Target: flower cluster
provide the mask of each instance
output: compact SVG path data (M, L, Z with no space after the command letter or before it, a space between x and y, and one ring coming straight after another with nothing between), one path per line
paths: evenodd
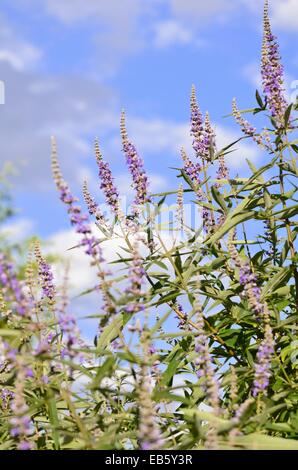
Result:
M12 437L18 440L18 450L31 450L33 447L31 442L29 442L27 438L32 434L32 429L30 416L28 414L29 409L26 403L24 395L24 384L26 376L24 371L21 365L19 365L19 369L17 375L15 387L15 392L13 400L11 404L11 410L14 415L10 420L11 429L10 433Z
M249 264L247 261L243 261L240 257L233 241L235 234L231 232L228 247L231 258L238 269L239 267L239 283L243 286L244 290L244 294L247 299L249 306L256 316L257 320L260 320L264 316L266 309L265 303L261 301L261 290L257 283L257 277L255 273L253 273Z
M99 177L101 182L100 187L104 194L106 202L113 212L116 217L120 218L121 214L119 202L119 194L117 189L114 183L114 179L110 168L108 163L104 161L100 149L98 140L96 138L95 143L95 154L98 167L99 171Z
M239 282L244 288L244 294L247 299L250 308L256 316L257 320L262 320L264 325L264 337L258 349L255 367L255 377L253 385L253 394L255 397L258 393L262 392L266 393L269 383L269 379L271 375L271 361L274 351L274 339L272 330L270 324L270 316L267 304L261 298L261 290L257 284L257 277L251 270L249 263L241 260L237 250L233 241L236 232L231 232L228 246L231 257L235 264L239 269Z
M64 346L61 351L61 357L64 358L68 357L72 359L77 358L81 361L82 355L77 352L74 348L81 346L80 333L79 329L77 325L76 318L72 315L68 313L61 313L59 317L59 324L63 337L63 342Z
M143 260L140 255L139 250L138 244L135 243L132 250L132 264L129 270L129 276L128 274L130 285L126 289L126 293L133 297L134 299L139 299L141 295L141 286L144 281L145 271L143 267ZM143 303L136 301L130 302L125 308L128 313L136 313L140 311L144 310L145 307Z
M262 146L263 142L262 137L256 134L257 131L255 127L254 127L244 118L243 117L239 109L238 108L236 98L234 98L232 104L232 112L235 119L241 128L241 129L245 136L250 137L259 145Z
M220 412L219 404L219 385L216 378L208 343L208 338L205 331L203 313L201 303L197 297L194 305L196 314L196 326L198 330L198 333L195 339L195 347L196 357L195 362L197 369L197 375L199 378L204 377L204 387L210 403L216 415Z
M177 205L176 218L178 225L179 230L183 230L184 222L184 211L183 186L184 185L180 184L177 195Z
M13 264L9 261L4 253L0 253L0 287L2 291L3 301L11 301L17 314L21 316L30 316L30 302L26 295L24 286L22 282L18 280L17 276L14 269Z
M38 267L38 271L39 277L41 281L41 285L43 293L43 297L47 298L53 304L55 297L56 291L55 286L53 280L53 274L50 266L43 257L41 253L39 242L35 242L35 256L37 261Z
M221 186L222 184L221 180L224 180L229 178L229 171L227 165L226 167L225 156L222 154L221 154L218 159L219 163L219 167L217 171L217 180L219 180L216 184L216 186L217 188Z
M215 132L213 128L212 127L210 119L209 114L210 113L206 112L204 126L204 131L201 144L201 156L203 163L212 162L213 155L215 151Z
M195 190L199 197L199 198L203 198L203 195L202 190L200 186L201 185L200 176L199 176L202 169L201 165L198 163L193 163L188 156L184 148L181 148L181 156L184 164L183 168L185 172L195 186Z
M260 393L266 393L271 375L271 360L274 353L274 340L272 330L268 321L265 325L265 331L264 338L259 347L257 354L257 360L255 364L255 375L253 384L253 388L252 392L253 396L257 396Z
M146 172L144 168L144 163L137 151L134 145L128 138L125 122L125 114L126 113L122 112L121 119L121 131L123 151L125 155L127 164L132 177L132 185L136 192L136 195L133 203L136 207L150 201L149 192L148 194L149 189L148 178Z
M141 379L139 387L139 421L138 438L141 450L160 450L163 446L163 441L161 437L160 431L155 421L155 414L156 414L151 397L152 393L152 379L149 372L149 368L143 364L141 368Z
M199 107L196 97L195 87L193 85L191 95L191 135L193 138L193 147L197 158L201 160L203 164L205 164L212 161L212 154L215 148L215 133L211 125L209 114L207 111L204 119Z
M88 211L90 215L95 217L96 220L99 224L106 225L106 221L104 216L102 213L98 204L95 200L91 195L89 191L87 181L85 180L83 184L83 194L84 200L88 209Z
M91 228L88 222L88 218L86 214L83 214L80 206L76 204L77 200L71 193L67 183L63 178L58 161L56 143L55 139L52 136L52 165L53 177L60 194L60 198L63 203L67 205L71 223L75 227L76 233L84 235L81 241L81 245L85 248L85 253L92 257L94 264L97 264L103 261L101 250L96 239L92 234Z
M262 53L261 70L263 89L272 117L275 118L279 125L283 125L284 115L288 105L285 97L284 84L284 72L280 60L279 47L276 38L272 33L271 28L268 10L268 0L265 1L264 16L264 31Z
M14 396L14 393L10 390L6 388L1 388L0 397L1 400L0 405L3 410L5 410L9 408L11 400Z
M197 157L200 158L201 145L201 141L204 130L204 121L203 116L199 107L196 96L196 91L194 86L192 86L191 95L191 135L193 138L193 143L192 141L193 148Z

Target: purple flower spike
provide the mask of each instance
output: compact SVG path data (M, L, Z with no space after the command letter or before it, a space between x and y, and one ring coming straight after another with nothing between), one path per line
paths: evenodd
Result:
M98 167L99 171L99 177L101 181L100 188L103 192L105 197L106 202L114 213L116 217L120 218L121 214L119 202L119 193L114 183L114 179L110 168L108 163L104 161L101 153L98 140L96 138L95 143L95 154Z
M198 163L193 163L188 156L184 148L181 148L181 156L184 164L183 168L185 172L189 177L195 186L196 187L197 187L201 184L200 175L200 174L202 170L202 166ZM198 188L197 191L199 198L203 198L202 188Z
M125 114L123 110L121 117L121 133L122 139L123 151L125 155L127 164L132 177L132 185L136 192L136 195L134 201L134 205L138 206L150 201L150 198L148 192L149 188L148 179L146 172L144 168L144 162L138 154L136 149L134 145L129 141L126 129L125 118Z
M202 138L204 130L204 120L197 101L196 95L196 91L194 86L192 86L191 95L191 134L193 138L193 147L196 154L197 158L200 158L200 154Z
M106 225L106 221L101 211L99 206L95 200L91 195L89 191L87 181L85 180L83 184L83 196L90 215L95 217L97 222L100 224Z
M211 406L216 414L219 414L220 409L219 402L219 385L215 375L214 367L211 354L210 353L208 341L208 337L205 331L202 307L197 296L195 304L196 316L196 324L198 328L198 334L195 339L195 351L197 354L195 362L197 369L197 374L198 378L204 377L203 385Z
M13 304L13 309L18 315L23 316L30 316L30 301L27 297L25 291L25 287L23 282L18 280L12 263L8 261L7 257L4 253L0 253L0 287L2 291L5 296L5 300L9 302L10 300Z
M54 302L56 291L55 286L53 280L53 276L52 271L50 265L46 262L41 253L39 242L35 242L35 255L38 265L38 272L40 279L41 284L43 293L43 297L47 298L50 302Z
M160 430L155 420L156 412L151 396L152 394L151 376L149 368L145 365L142 365L141 372L141 379L139 393L139 422L138 437L141 450L161 450L164 444Z
M133 256L132 265L129 270L129 278L130 284L128 288L126 289L126 293L134 297L134 298L134 301L130 303L125 308L128 313L136 313L145 309L144 304L139 302L140 301L135 301L137 299L141 296L141 288L146 273L143 267L143 261L140 255L138 246L136 243L133 248Z
M99 265L103 260L102 251L96 239L91 234L91 228L89 224L87 215L83 214L80 206L76 204L77 200L71 193L67 183L64 181L58 161L56 142L52 136L52 167L53 177L60 195L61 200L67 205L71 224L74 226L77 233L83 235L81 242L81 246L85 247L85 253L89 255L92 259L93 264Z
M276 120L279 125L283 125L284 114L288 106L285 96L284 85L284 71L280 61L279 46L277 42L276 37L272 34L268 10L268 0L266 0L264 10L264 23L263 42L262 53L261 70L263 89L264 94L267 100L268 106L271 112L272 117Z
M267 389L269 385L269 381L271 376L271 360L274 353L274 341L271 327L268 322L265 327L265 333L263 341L261 343L257 353L257 360L255 366L255 376L253 384L253 389L252 393L254 397L263 392L266 394Z
M27 443L27 436L30 436L32 433L32 428L31 419L29 415L29 409L26 403L24 396L24 384L26 376L25 368L24 370L20 364L20 368L17 375L16 383L15 388L15 394L11 404L11 409L13 416L10 420L11 429L10 430L10 435L15 439L19 440L19 447L25 442Z

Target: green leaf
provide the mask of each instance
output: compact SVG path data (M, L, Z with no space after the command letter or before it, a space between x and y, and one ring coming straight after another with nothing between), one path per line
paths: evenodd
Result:
M261 97L258 90L256 90L256 100L258 104L262 110L265 109L265 106Z
M125 324L129 321L130 317L129 315L129 317L125 319L122 315L118 315L112 322L105 327L99 337L97 342L97 346L96 350L99 352L106 349L107 346L115 339L119 336L119 333Z
M288 107L285 113L284 120L285 118L285 128L287 128L289 123L290 118L292 109L293 107L293 103L291 103Z
M280 287L285 287L284 284L291 274L291 266L286 266L288 267L281 268L264 286L262 290L262 297L261 295L262 300L269 294L275 291Z
M223 238L223 236L227 233L232 229L245 221L246 221L253 218L255 214L255 212L251 211L243 211L243 212L227 218L225 222L220 228L220 229L213 234L210 238L206 240L206 244L209 245L216 243L218 241Z
M277 437L273 437L266 435L258 433L248 435L244 436L239 436L235 437L235 441L236 445L252 450L298 450L298 441L290 439L285 439Z
M57 409L56 404L56 400L52 393L51 392L51 396L49 393L47 400L49 418L51 425L53 436L54 443L55 447L55 451L60 449L60 438L58 428L59 430L59 421Z
M222 195L221 194L214 185L211 188L212 194L214 198L217 203L221 208L226 215L228 213L228 209L226 205L225 201Z

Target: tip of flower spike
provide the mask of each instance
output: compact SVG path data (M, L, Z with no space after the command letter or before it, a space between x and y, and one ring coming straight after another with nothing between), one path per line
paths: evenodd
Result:
M38 239L35 239L33 243L32 242L32 247L34 247L35 256L36 255L41 255L41 250L40 243Z
M184 147L181 147L180 152L183 159L187 158L187 156L186 151Z
M205 126L208 125L210 125L211 124L209 112L207 111L205 115Z
M266 36L270 34L271 34L271 28L269 14L269 4L268 0L265 0L264 5L263 21L264 23L264 35Z
M87 179L84 179L82 187L83 196L85 201L85 203L88 198L88 196L90 196L88 188L88 184Z
M98 162L102 160L102 154L100 150L99 142L98 138L96 138L94 143L94 147L96 159Z
M197 101L196 96L196 88L194 84L193 84L191 88L191 103L196 104Z
M58 160L57 148L56 139L52 135L51 140L51 159L52 165L51 163L52 168L53 178L56 184L59 185L63 179Z
M232 100L232 110L234 115L239 112L236 98L234 97Z
M51 136L51 144L53 150L56 146L56 140L55 136Z
M126 116L124 108L121 113L120 126L120 130L122 138L122 141L125 142L129 139L128 138L126 127Z
M57 145L56 138L53 136L51 136L51 150L52 160L55 159L57 159Z

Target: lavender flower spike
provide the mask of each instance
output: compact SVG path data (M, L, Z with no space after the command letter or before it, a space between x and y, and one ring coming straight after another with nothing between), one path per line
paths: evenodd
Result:
M263 41L261 67L261 72L263 88L263 91L268 103L268 106L271 112L272 117L276 120L279 125L283 125L284 117L285 112L288 106L285 96L284 83L284 74L283 67L281 64L279 50L279 46L277 42L277 38L272 34L268 10L268 0L266 0L264 10L264 20L263 25L264 29L263 34Z
M252 392L253 396L256 396L262 392L266 394L267 389L269 385L269 381L271 376L271 360L274 353L274 340L272 330L268 320L265 325L265 331L264 338L259 347L257 354L257 360L255 364L255 375L253 384L253 388Z
M27 295L24 288L25 287L23 282L18 280L17 276L14 269L13 264L9 261L4 253L0 253L0 288L6 301L11 301L13 304L13 310L15 310L18 315L30 317L30 299L28 299Z
M50 303L54 303L56 291L55 286L53 280L53 276L52 271L50 265L46 262L41 253L40 245L37 240L35 243L35 255L38 265L38 272L41 282L42 292L44 297L48 299Z
M132 185L136 192L136 195L134 201L134 205L138 206L150 201L150 198L148 193L149 189L148 178L144 168L144 163L140 156L139 156L135 147L130 141L127 134L125 120L125 114L123 110L121 117L121 124L120 126L122 139L123 151L125 155L127 164L132 177Z
M12 437L18 440L18 450L31 450L34 446L28 441L28 437L32 434L31 420L28 414L29 409L25 401L24 396L24 384L26 377L24 369L20 364L20 368L17 375L15 393L14 398L11 405L11 409L13 413L13 417L10 419L10 423L11 427L10 433Z
M151 379L147 365L142 365L141 372L141 380L139 394L139 401L140 405L139 412L139 422L138 437L141 450L160 450L163 445L163 441L161 437L160 431L155 421L156 412L151 397L152 392Z
M205 118L204 131L204 135L202 143L202 152L201 156L203 161L206 162L212 162L212 158L215 151L215 132L211 124L210 117L208 112L206 112Z
M268 306L261 298L261 290L257 284L257 277L251 270L250 266L247 262L243 262L240 258L236 248L232 241L235 236L235 231L231 231L229 238L229 250L231 257L235 264L239 269L239 278L240 284L244 286L244 294L253 313L255 313L257 319L262 319L264 326L264 338L259 347L257 354L257 361L255 365L255 376L252 393L255 396L262 392L265 393L268 387L271 374L270 370L272 357L274 352L274 339L272 330L270 324L270 316Z
M229 178L229 171L227 165L226 167L225 156L222 154L221 154L218 159L219 165L217 172L217 180L216 187L220 187L222 185L222 181L220 180L224 180Z
M136 313L145 309L144 303L140 303L138 299L140 298L141 294L141 288L146 273L143 267L143 261L140 255L139 250L137 243L133 246L133 254L132 252L133 257L132 264L129 270L129 274L130 286L126 289L126 293L127 293L133 297L133 301L126 306L126 311L129 313Z
M184 165L183 170L184 168L185 173L188 175L192 182L195 186L196 193L198 194L199 198L199 199L203 199L203 195L202 188L201 187L197 189L197 187L199 187L201 183L200 177L200 173L202 170L202 168L200 164L192 162L186 153L185 149L182 146L181 151L181 155Z
M199 378L204 377L204 386L206 394L213 409L215 414L219 414L220 410L219 403L219 386L215 374L208 343L208 337L206 334L204 326L204 318L201 304L197 296L194 307L196 312L196 324L198 328L198 334L195 339L195 351L197 355L195 363L197 367L197 375Z
M200 110L196 97L196 90L193 84L191 92L191 134L193 138L193 142L192 144L197 157L199 158L200 156L201 144L202 136L204 129L204 125L203 127L204 121L203 116Z
M259 320L265 316L267 311L265 303L261 301L261 291L257 284L257 277L252 271L248 262L241 259L237 250L234 243L232 243L235 236L235 232L231 231L229 238L228 247L231 258L238 269L239 267L239 280L240 284L244 287L244 294L247 299L249 306L256 316L256 319Z
M114 179L110 168L108 163L104 161L100 149L98 139L95 139L95 154L98 167L99 171L99 177L101 181L100 188L103 192L105 197L106 202L114 213L116 217L121 218L121 213L119 203L119 194L117 189L114 183Z
M106 221L104 216L101 211L99 206L92 196L91 195L89 191L87 181L85 180L83 184L83 196L90 215L95 217L97 222L100 224L106 225Z
M90 226L88 222L88 216L82 213L81 207L76 204L77 200L71 193L68 185L63 178L58 161L56 142L53 136L51 140L52 144L52 167L53 177L60 195L62 202L67 205L71 223L75 228L76 232L83 235L80 245L86 247L85 253L89 255L92 259L92 264L98 264L103 261L101 249L96 240L92 235Z
M258 145L263 146L263 141L261 136L256 135L256 128L251 125L246 119L244 119L239 110L237 104L236 98L234 98L232 104L232 112L235 119L241 128L242 132L248 137L251 137Z
M177 196L177 200L176 219L178 224L178 228L179 230L183 230L184 222L184 203L183 192L184 194L183 186L184 185L180 184L178 190Z

